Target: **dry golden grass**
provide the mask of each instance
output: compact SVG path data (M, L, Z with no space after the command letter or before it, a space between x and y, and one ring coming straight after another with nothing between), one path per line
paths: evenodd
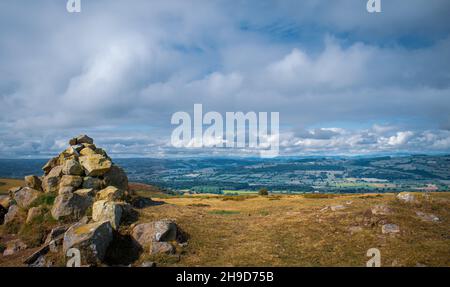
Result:
M25 182L23 180L15 179L6 179L0 178L0 195L5 194L7 194L9 189L13 187L24 186Z
M190 235L188 246L182 248L180 257L155 258L164 265L171 266L365 266L367 260L366 253L369 248L380 248L383 266L415 266L420 263L429 266L450 266L450 193L434 193L431 200L423 200L418 204L412 205L399 202L394 194L374 195L343 195L327 198L314 197L310 198L299 195L287 195L272 197L252 197L241 200L225 200L219 196L203 197L199 196L168 198L162 199L166 204L146 208L140 211L140 222L164 218L176 219L180 227ZM382 216L371 215L370 208L378 204L385 204L391 208L393 214ZM392 223L400 226L401 231L400 235L385 235L381 233L381 224ZM425 222L418 218L414 211L421 211L434 214L442 220L438 223ZM325 206L344 205L346 209L338 211L322 210ZM156 259L143 254L140 261L147 259Z

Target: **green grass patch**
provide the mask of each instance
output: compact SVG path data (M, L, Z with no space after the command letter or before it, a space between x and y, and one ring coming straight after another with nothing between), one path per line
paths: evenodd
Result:
M49 206L53 205L54 202L56 197L56 194L52 193L43 193L45 194L41 194L30 206L30 208L33 207L42 206L40 205Z
M227 210L213 210L208 212L211 214L222 215L230 215L237 214L241 213L239 211Z

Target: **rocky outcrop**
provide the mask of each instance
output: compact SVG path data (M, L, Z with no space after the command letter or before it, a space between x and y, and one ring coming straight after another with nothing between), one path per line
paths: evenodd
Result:
M88 224L76 224L69 228L64 235L63 248L64 253L71 248L76 248L80 251L82 264L93 265L97 265L102 262L105 256L107 248L113 239L113 230L109 221L103 221L105 222L100 222Z

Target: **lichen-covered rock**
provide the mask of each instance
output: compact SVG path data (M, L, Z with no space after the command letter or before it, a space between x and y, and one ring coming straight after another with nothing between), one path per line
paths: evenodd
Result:
M112 166L112 162L108 159L103 156L98 154L93 154L95 155L81 156L79 160L87 176L101 176L105 174L111 167Z
M95 191L94 189L90 188L86 189L79 189L75 191L75 193L81 196L95 197L96 192Z
M64 175L61 177L60 184L60 188L65 187L72 187L76 189L76 188L80 187L83 181L83 178L79 176L69 175Z
M132 231L132 236L143 248L150 246L154 242L163 242L172 241L177 239L177 231L178 229L176 224L174 221L167 219L155 221L154 222L146 223L139 224L134 227Z
M62 168L62 173L66 175L82 176L84 173L83 169L81 165L78 161L74 159L70 159L65 162Z
M109 201L103 200L99 200L101 201L97 201L93 204L92 215L92 220L96 222L105 221L109 221L114 229L118 229L121 221L123 211L121 205L117 203Z
M118 166L114 165L112 165L109 171L104 174L104 180L105 186L114 186L125 191L128 190L128 178L126 174L123 169Z
M88 224L76 224L69 228L64 235L63 248L64 253L71 248L77 248L80 252L82 264L96 265L102 262L105 256L107 249L113 238L113 230L109 220L104 222L100 222Z
M25 209L29 207L42 193L43 192L28 187L24 187L17 191L14 195L14 199L19 207L25 208Z
M101 179L93 177L84 177L82 186L84 189L88 189L88 188L96 190L101 190L103 187L103 182Z
M62 166L54 166L56 167L52 168L50 172L43 178L42 183L42 188L44 192L49 193L51 192L54 193L58 192L59 186L60 177L62 174Z
M83 156L88 156L98 154L95 152L96 151L90 148L86 147L84 148L80 151L80 155Z
M41 179L37 176L33 175L28 175L30 176L25 176L25 182L27 187L37 190L41 191L42 189L42 183Z
M79 135L76 139L77 144L93 144L93 139L88 136L83 134L84 135Z
M122 200L124 197L124 191L113 186L109 186L99 191L96 196L96 200L106 200L115 201Z
M91 207L92 203L92 198L88 197L81 196L75 193L65 193L57 196L51 211L51 213L54 219L58 220L62 218L68 218L76 220L84 216L89 207Z
M26 223L30 223L36 218L44 214L44 209L40 206L36 207L33 207L28 210L28 214L27 216Z
M20 217L20 210L18 206L16 205L11 205L8 210L4 217L4 224L7 224L14 221L19 219Z
M53 157L55 158L51 158L42 168L42 169L44 172L46 176L54 167L58 165L58 157Z
M150 253L153 255L160 254L171 254L175 253L175 249L171 243L167 242L153 242L151 245Z

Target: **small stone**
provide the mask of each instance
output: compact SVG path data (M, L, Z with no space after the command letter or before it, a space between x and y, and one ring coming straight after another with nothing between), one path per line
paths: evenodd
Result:
M398 225L394 224L384 224L382 227L382 233L385 234L396 234L400 232L400 229Z
M86 189L80 189L75 191L75 193L81 196L83 196L94 197L96 193L95 193L94 189L90 188Z
M58 192L59 188L59 185L60 177L62 174L62 166L56 166L43 178L42 183L42 189L47 193L54 193Z
M78 176L70 175L63 175L60 181L60 188L65 187L72 187L76 188L80 187L83 181L82 177Z
M17 239L7 242L6 247L6 248L3 253L3 256L8 256L13 255L18 252L27 248L27 245L20 240L21 239Z
M78 144L82 144L84 143L89 144L93 144L93 139L88 136L83 134L84 135L78 135L80 136L76 137L76 143Z
M142 263L141 266L142 267L156 267L156 263L151 261L146 261Z
M42 167L42 169L46 175L56 166L58 165L58 157L55 157L51 159Z
M80 155L83 156L88 156L97 154L94 149L89 148L85 147L87 148L83 148L80 152Z
M421 212L422 211L417 211L416 214L418 217L424 221L433 222L438 222L441 220L438 217L433 214L429 214Z

